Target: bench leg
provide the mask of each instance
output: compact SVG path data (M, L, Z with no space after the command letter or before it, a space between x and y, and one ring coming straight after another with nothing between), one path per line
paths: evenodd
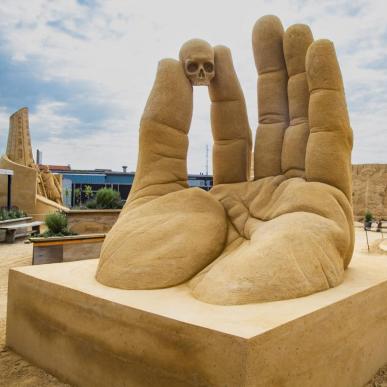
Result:
M40 225L35 225L37 226L33 226L32 229L33 234L40 234Z
M14 243L15 240L16 230L6 230L6 243Z

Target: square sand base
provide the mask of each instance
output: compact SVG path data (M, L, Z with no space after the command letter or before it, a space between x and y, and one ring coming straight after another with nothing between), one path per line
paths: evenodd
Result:
M27 267L10 270L7 329L7 345L32 362L65 381L78 386L220 386L224 387L257 386L340 386L361 387L387 360L387 257L355 257L347 272L344 283L336 288L307 297L285 301L239 306L216 306L203 303L193 298L186 286L150 291L124 291L103 286L93 279L98 260L92 260Z

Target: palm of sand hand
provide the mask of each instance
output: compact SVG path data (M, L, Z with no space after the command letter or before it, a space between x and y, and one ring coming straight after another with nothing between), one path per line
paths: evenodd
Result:
M185 77L180 63L169 60L161 61L156 80L141 122L139 161L135 181L127 205L103 246L97 279L107 285L130 289L145 289L171 286L188 281L195 297L207 302L219 304L238 304L298 297L335 286L342 281L344 269L350 261L353 247L353 231L350 201L351 184L350 173L350 157L352 140L340 72L332 44L327 41L314 42L309 27L302 25L291 26L284 34L280 20L270 16L258 20L253 32L253 46L258 73L259 121L254 150L254 181L247 181L250 173L251 134L247 118L244 98L233 67L230 51L222 46L214 48L216 74L208 89L212 101L211 118L214 140L214 187L209 193L196 189L186 189L186 167L187 137L192 111L192 88Z
M346 197L335 188L319 182L307 182L301 178L287 178L282 175L245 183L218 185L211 192L223 205L227 213L228 227L226 246L221 255L191 280L190 285L194 295L203 301L219 304L237 304L293 298L309 294L338 285L342 280L343 272L352 255L351 208Z

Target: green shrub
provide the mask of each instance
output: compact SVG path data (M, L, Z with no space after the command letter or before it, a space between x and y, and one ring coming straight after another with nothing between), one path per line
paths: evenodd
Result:
M8 212L6 208L1 208L0 211L0 221L7 220L8 218Z
M53 233L60 233L65 230L66 230L68 226L67 222L67 218L65 214L59 212L55 212L55 213L48 214L45 218L45 223L49 231Z
M86 203L86 207L90 209L95 209L97 208L97 204L96 199L92 199L87 202Z
M48 237L53 236L62 236L75 235L75 233L71 232L68 228L67 218L65 214L60 212L57 212L48 214L45 218L45 223L48 229L48 230L38 236Z
M0 221L14 219L22 218L26 216L26 214L21 210L16 207L12 207L9 211L6 207L2 207L0 210Z
M2 208L0 210L0 221L7 220L8 218L8 212L7 214L6 209Z
M98 189L95 199L96 208L99 209L115 209L122 208L120 193L110 188L103 188L99 190ZM93 207L89 207L87 208L91 208Z
M367 222L371 222L373 220L373 216L371 212L368 209L365 214L364 221Z

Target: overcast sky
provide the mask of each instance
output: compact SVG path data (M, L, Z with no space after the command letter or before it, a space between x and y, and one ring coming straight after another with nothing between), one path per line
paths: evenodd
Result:
M38 148L43 151L43 162L49 164L70 164L74 168L108 168L119 170L123 164L135 171L137 155L139 121L153 82L158 61L165 57L177 57L180 45L190 38L202 38L214 45L223 44L231 48L237 73L245 93L251 127L255 133L257 120L256 75L251 46L251 30L256 20L267 13L280 16L285 28L295 23L308 23L312 29L315 39L326 38L334 40L343 75L355 141L353 155L353 163L387 163L387 1L358 1L320 0L316 1L200 0L153 1L21 0L0 0L0 151L4 153L8 129L9 115L25 105L30 109L30 127L34 151ZM191 128L188 167L191 173L205 172L206 163L206 145L211 146L209 115L209 100L206 87L195 88L194 115Z

